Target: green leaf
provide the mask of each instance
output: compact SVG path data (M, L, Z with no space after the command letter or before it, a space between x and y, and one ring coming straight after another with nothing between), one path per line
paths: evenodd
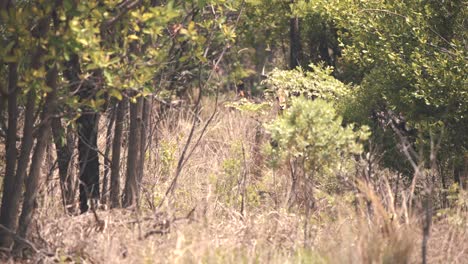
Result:
M115 98L119 100L120 102L123 98L123 97L121 93L121 92L116 89L110 89L109 92L110 95Z

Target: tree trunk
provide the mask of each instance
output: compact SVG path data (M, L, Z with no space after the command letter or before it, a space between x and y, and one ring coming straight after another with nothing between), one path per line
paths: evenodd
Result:
M81 116L77 119L78 131L78 143L79 177L79 190L80 210L82 214L89 209L88 203L88 199L99 199L99 164L97 146L98 115L94 109L83 107ZM66 68L64 71L64 75L72 85L72 87L79 90L78 94L81 100L84 101L91 99L93 96L94 85L88 80L81 80L80 75L81 71L80 66L79 59L77 54L72 54L66 64Z
M79 159L79 179L80 183L79 187L80 191L80 209L81 213L85 213L89 208L88 199L99 199L99 165L97 145L98 114L91 109L85 109L81 116L77 121L78 125L78 133L79 139L78 143Z
M15 63L9 63L8 86L8 123L6 143L6 164L5 175L3 185L3 192L0 219L0 224L14 231L16 223L17 211L19 210L13 210L19 206L15 204L15 198L16 194L19 190L15 189L15 176L17 157L16 136L17 138L17 128L18 108L17 104L18 86L17 88L18 74L17 70L18 65ZM0 230L0 247L9 247L11 240L8 234L4 231Z
M462 167L458 164L455 163L453 173L454 183L458 184L461 190L463 187L462 181L460 175L461 177L462 171Z
M31 151L34 144L34 140L33 136L35 117L34 118L35 110L35 93L32 89L28 93L26 107L25 112L25 116L22 141L21 150L16 173L15 184L13 189L19 191L16 191L13 198L14 202L13 202L11 210L17 212L19 208L21 195L21 191L27 174L27 169L29 164ZM14 221L16 226L17 217L16 212Z
M53 150L53 143L51 140L47 145L46 149L45 166L43 166L43 174L46 175L46 182L45 186L47 186L46 189L46 195L51 196L52 196L53 193L55 189L55 185L53 179L55 167L55 162L54 158L52 154Z
M127 166L127 170L126 181L123 195L122 204L123 207L128 207L137 204L139 196L139 178L138 174L140 170L139 168L140 162L141 127L142 111L142 98L139 98L136 103L130 104L130 127L128 145Z
M109 115L109 122L107 127L106 136L106 143L104 156L104 172L102 186L101 204L106 204L107 202L108 193L109 177L110 170L111 164L110 158L110 153L112 145L112 130L115 120L116 113L115 108L111 108Z
M319 45L319 52L320 58L325 64L330 66L334 66L333 60L331 56L330 55L327 31L327 27L325 23L321 23L322 25L322 30L320 38L318 45Z
M18 110L17 101L17 97L19 93L19 87L17 87L18 77L18 63L9 63L8 88L8 125L6 147L6 169L3 189L2 206L0 216L0 223L11 230L15 231L22 188L28 165L33 142L34 109L35 99L34 88L28 93L27 100L23 137L22 142L21 155L18 162L18 168L16 168L17 154L16 141ZM43 64L41 60L46 51L41 45L36 47L34 54L31 58L31 68L38 70ZM46 22L50 19L46 16L40 19L36 28L36 35L33 36L38 39L45 35L49 29L49 24ZM46 76L47 85L53 89L56 89L56 69L51 69ZM0 233L0 246L10 246L11 242L8 236ZM10 1L3 1L0 10L8 8L14 8L14 2ZM14 47L11 52L13 53L15 49Z
M3 84L4 83L0 82L0 137L2 137L6 138L6 132L5 132L7 129L4 120L4 112L6 104L7 94L7 93L4 89ZM0 59L0 67L4 67L3 66L3 63Z
M126 98L125 98L119 102L116 115L115 128L112 149L112 162L111 167L110 190L110 196L111 208L115 208L120 206L120 164L121 152L122 136L124 117L125 117L126 105L128 102Z
M60 117L54 117L51 124L52 128L53 135L57 156L57 161L59 170L59 174L62 197L63 202L69 213L71 213L73 210L72 206L74 198L74 190L75 186L73 177L69 173L69 168L73 151L74 141L70 131L64 131L66 130L62 125Z
M298 17L294 17L290 19L290 69L293 69L300 65L301 57L301 49L300 34L299 19ZM291 0L291 4L293 4L295 0Z
M26 189L24 193L24 197L21 215L20 216L19 225L17 234L21 237L26 237L27 231L32 219L32 215L35 207L35 201L38 191L39 186L40 170L43 163L46 148L48 141L50 129L51 117L55 110L56 104L57 80L58 75L57 68L55 67L48 71L46 78L46 83L52 90L47 96L41 118L41 123L38 130L37 137L37 142L34 151L30 168L29 176L26 182ZM18 251L21 247L21 243L15 243L15 250Z
M140 184L144 175L144 168L146 153L147 131L148 124L150 113L150 103L148 99L146 98L142 98L142 120L140 130L141 135L140 138L140 149L139 170L139 182Z

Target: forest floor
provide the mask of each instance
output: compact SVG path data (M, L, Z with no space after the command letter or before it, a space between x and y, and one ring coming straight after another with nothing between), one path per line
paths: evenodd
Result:
M330 196L318 190L316 207L307 219L300 208L287 206L291 181L287 165L274 170L267 166L267 157L262 153L257 131L259 127L257 121L246 114L220 106L217 113L183 168L174 193L163 201L164 194L172 181L179 157L191 128L190 114L172 114L164 122L154 123L154 138L148 149L139 209L134 208L109 210L102 207L82 215L69 216L64 213L56 177L43 188L43 192L52 193L39 198L30 240L38 250L28 262L36 260L59 263L75 262L82 263L421 263L424 212L410 211L403 206L387 206L395 197L387 185L378 183L360 194L372 203L374 209L370 212L367 205L359 202L347 193ZM428 263L465 263L468 258L468 229L466 208L456 207L442 212L434 212L428 244ZM189 149L195 146L204 124L215 107L205 104L201 121ZM104 132L98 142L102 149L105 144ZM378 172L382 178L387 177L388 171L383 170ZM268 139L262 138L260 144L268 143ZM401 197L406 190L401 190Z

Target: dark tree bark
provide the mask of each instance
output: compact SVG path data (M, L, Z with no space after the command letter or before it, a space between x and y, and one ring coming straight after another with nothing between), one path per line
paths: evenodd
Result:
M293 69L300 65L301 59L301 49L300 30L299 19L298 17L294 17L290 19L290 69ZM291 0L291 4L293 4L295 0Z
M124 117L125 117L126 105L128 102L125 97L118 105L116 114L115 127L112 149L112 162L111 167L110 190L110 196L111 208L115 208L120 206L120 164L121 152L122 136Z
M54 191L55 187L55 185L53 181L53 176L56 164L55 165L55 160L52 154L53 150L53 142L49 141L46 147L46 151L45 164L42 168L43 170L42 174L47 176L46 177L46 182L45 186L47 186L46 189L46 195L47 195L51 196Z
M18 79L18 67L17 63L9 63L8 106L8 126L6 148L6 173L3 187L4 193L2 199L2 206L1 210L0 223L11 230L15 232L23 183L26 176L30 155L33 143L33 133L35 98L34 89L28 93L25 114L25 120L21 152L18 162L18 168L16 168L17 153L16 142L17 122L18 114L17 97L19 93L17 85ZM44 15L38 22L32 35L37 39L43 37L49 30L49 17ZM41 45L36 48L30 64L32 69L39 69L43 64L41 60L46 51ZM52 69L47 73L46 80L46 84L54 90L56 87L56 69ZM0 246L10 246L11 242L8 236L0 234ZM4 1L0 4L1 10L8 8L14 8L14 2L10 1ZM39 173L41 167L39 166L35 173ZM46 100L46 106L50 102ZM11 52L15 52L13 47Z
M327 33L327 27L325 23L322 23L322 30L320 39L318 44L320 60L324 62L325 62L326 65L334 66L333 60L331 56L330 57L329 43Z
M6 104L7 94L7 93L4 89L3 84L4 83L0 82L0 137L6 138L6 128L7 130L4 120L4 112ZM3 64L1 60L0 61L0 67L3 67Z
M89 209L88 199L99 199L99 164L97 148L97 135L98 115L95 109L91 109L86 107L82 109L82 113L80 117L77 121L78 129L78 136L79 190L80 210L82 214ZM78 95L83 102L93 97L93 92L96 85L90 80L81 80L80 75L81 72L78 55L76 54L72 54L69 61L65 64L66 68L64 75L72 85L72 89L79 90ZM96 77L94 73L92 77Z
M7 228L14 230L16 224L17 210L11 210L18 207L15 203L15 195L19 190L15 190L15 176L17 157L17 149L16 145L17 129L18 108L17 101L18 90L17 83L18 80L17 63L9 63L8 84L8 123L6 143L6 162L5 175L3 183L3 192L0 219L0 223ZM8 248L11 243L9 235L0 229L0 246Z
M396 208L398 203L398 197L400 181L401 177L401 173L399 172L397 172L397 176L395 188L394 195L395 196L394 199L394 208Z
M19 225L17 234L21 237L26 237L27 232L32 219L32 215L34 211L36 197L38 192L39 186L40 170L44 160L44 155L48 142L50 131L51 116L55 111L56 103L57 81L58 74L56 66L48 71L46 78L46 82L52 91L47 95L43 111L41 115L41 123L38 129L37 136L37 142L34 151L31 163L29 175L26 182L26 189L25 189L21 215L20 214ZM15 243L15 249L16 251L20 250L22 246L21 243Z
M142 98L139 98L136 103L130 104L130 127L128 144L127 167L126 181L122 201L122 207L128 207L137 204L139 196L139 178L138 174L140 170L139 171L140 157L141 132L142 114L142 107L143 103Z
M89 210L88 199L99 199L99 164L97 148L97 136L98 114L91 110L87 112L84 112L77 121L78 127L78 134L79 138L78 142L79 160L79 179L80 183L79 187L80 193L79 195L80 199L80 208L81 214Z
M69 168L73 151L74 143L73 137L70 132L69 129L65 129L62 124L60 117L54 117L51 124L56 151L60 182L63 203L69 213L71 213L73 210L72 206L74 198L74 194L75 182L73 178L69 173Z
M116 114L116 110L113 108L110 109L109 118L109 122L107 127L106 136L106 143L104 157L104 172L102 184L102 189L101 204L105 204L107 203L108 193L109 177L111 164L110 157L110 153L112 145L112 130L115 120Z
M11 0L0 0L0 10L9 10L7 9L12 8L14 2Z
M17 168L15 181L14 190L21 190L27 173L27 168L29 164L31 151L34 144L34 140L33 136L35 117L34 118L35 110L35 93L33 90L29 90L27 97L27 101L25 111L25 116L21 149ZM14 202L15 206L11 209L17 211L19 207L20 196L21 192L16 192L14 196Z
M148 99L146 98L142 98L143 102L142 103L142 119L140 131L141 136L140 137L140 149L139 170L139 175L138 173L139 180L138 178L140 184L144 175L144 168L146 152L147 133L147 129L149 120L150 112L150 103Z

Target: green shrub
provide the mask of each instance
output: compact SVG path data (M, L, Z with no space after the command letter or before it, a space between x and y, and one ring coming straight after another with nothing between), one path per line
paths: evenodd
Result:
M300 159L303 164L303 169L306 174L314 175L317 181L321 176L329 174L338 170L344 161L352 161L353 155L362 153L362 144L359 142L368 138L369 134L367 127L362 127L355 129L352 125L342 126L342 118L338 116L332 104L320 99L312 101L299 96L298 98L292 98L291 107L289 108L273 122L267 126L273 141L277 143L277 153L283 154L281 155Z
M175 164L176 160L176 156L177 145L173 142L162 140L159 147L161 167L161 174L163 178L167 178L171 172L171 171Z
M288 97L292 95L301 95L307 98L320 98L331 102L335 102L349 94L351 90L349 86L344 84L332 76L333 68L331 67L324 67L321 65L310 64L311 71L305 71L301 68L297 68L293 70L284 70L274 69L263 83L268 87L267 92L273 93L277 96L284 96Z

